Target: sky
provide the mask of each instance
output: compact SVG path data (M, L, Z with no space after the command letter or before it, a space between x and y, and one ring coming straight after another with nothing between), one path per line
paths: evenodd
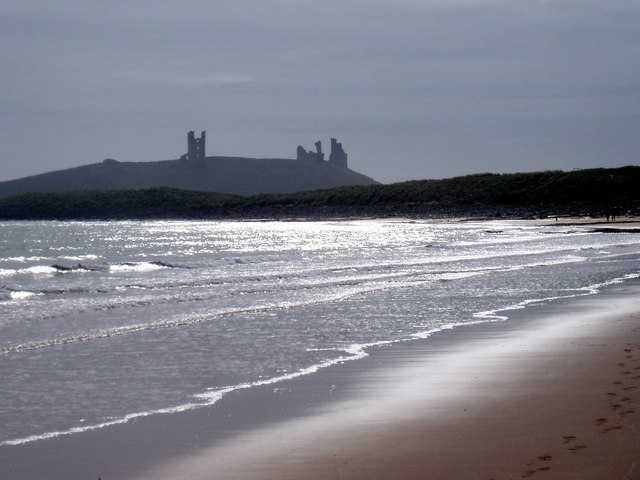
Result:
M294 158L298 144L310 150L318 139L328 152L331 137L338 137L349 157L349 167L384 183L485 172L504 173L539 170L621 166L640 163L640 2L636 0L325 0L125 0L0 0L0 181L112 159L123 161L173 160L186 152L187 130L207 131L207 155Z

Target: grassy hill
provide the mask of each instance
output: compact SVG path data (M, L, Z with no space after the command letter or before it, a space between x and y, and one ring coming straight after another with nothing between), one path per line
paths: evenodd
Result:
M385 185L355 186L332 189L325 191L303 192L292 195L261 195L251 199L255 208L287 208L291 210L357 210L380 214L399 212L430 215L455 210L488 214L492 212L518 215L519 209L534 212L554 211L558 213L569 211L575 213L602 212L613 209L622 212L637 210L640 205L640 167L629 166L615 169L598 168L567 172L555 171L509 174L478 174L439 180L418 180Z
M320 163L283 159L263 159L232 157L208 157L202 160L172 160L152 162L119 162L114 160L46 173L10 181L0 182L0 197L22 193L97 190L144 189L164 187L242 195L279 192L284 193L359 184L376 184L374 180L364 175L328 162Z
M383 185L364 185L317 190L288 194L264 194L245 197L165 188L80 192L24 194L0 199L0 219L137 218L283 218L287 217L396 216L436 217L451 216L507 216L524 217L569 214L602 216L608 214L640 213L640 167L629 166L615 169L600 168L568 172L554 171L512 174L480 174L441 180L422 180Z

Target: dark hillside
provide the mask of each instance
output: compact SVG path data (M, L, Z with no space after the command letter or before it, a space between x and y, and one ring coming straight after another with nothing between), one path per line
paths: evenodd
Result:
M114 160L32 176L10 181L0 182L0 197L29 192L55 192L89 190L144 189L162 187L243 195L250 195L262 193L285 193L350 185L376 183L373 179L348 169L325 162L321 164L311 162L283 159L261 159L230 157L209 157L199 160L175 160L152 162L118 162Z
M403 214L430 215L475 213L483 214L532 215L572 213L578 214L637 211L640 207L640 167L629 166L615 169L598 168L568 172L554 171L512 174L479 174L440 180L417 180L386 185L352 186L321 191L303 192L292 195L260 195L250 199L253 209L282 210L309 212L367 212L372 215Z
M24 194L0 199L0 219L49 218L53 219L76 218L312 218L374 216L444 217L451 216L495 216L526 217L569 214L599 216L628 214L640 214L640 167L630 166L616 169L602 168L568 172L554 171L514 174L480 174L441 180L422 180L383 185L360 185L287 194L264 194L245 197L162 188L158 189L84 192Z
M200 218L226 214L231 206L236 205L242 197L204 192L197 192L166 188L157 189L90 191L52 193L31 193L12 196L0 200L0 218L9 219L142 219L162 218Z

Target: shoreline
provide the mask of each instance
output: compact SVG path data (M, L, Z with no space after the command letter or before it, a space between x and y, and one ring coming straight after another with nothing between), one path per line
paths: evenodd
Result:
M636 466L640 444L640 400L640 303L636 281L591 297L547 305L512 315L510 322L460 328L453 340L445 334L430 344L382 352L377 360L385 365L363 370L347 400L333 403L311 415L249 433L181 460L168 462L135 478L244 479L443 479L458 478L499 479L522 478L638 478L640 465Z
M599 294L510 312L510 321L465 326L438 333L429 338L370 350L367 358L330 367L312 375L230 394L214 405L189 412L153 416L99 430L0 449L0 460L10 478L28 480L47 477L120 479L149 478L266 478L337 478L338 472L348 478L376 478L369 466L373 465L395 478L420 478L440 465L444 479L447 465L433 457L426 466L416 461L438 451L438 458L450 458L428 440L431 434L441 442L448 437L452 446L464 444L460 437L470 421L476 432L481 424L501 421L495 413L517 409L514 402L499 406L490 400L493 390L507 389L505 397L527 402L526 393L541 400L530 382L541 381L548 375L522 366L521 354L530 355L548 371L567 362L565 377L580 365L567 354L576 338L595 339L612 332L601 332L602 318L610 318L610 305L637 299L638 281L612 286ZM590 332L570 332L553 324L558 315L570 322L587 322ZM415 469L421 476L397 471L398 459ZM415 378L431 378L436 394L425 392L426 386ZM540 344L540 339L552 334L557 350ZM486 363L480 375L470 376L470 365ZM501 448L482 453L486 457L500 455ZM476 377L481 378L490 389L478 388ZM638 300L629 311L640 312ZM541 353L549 359L546 363L536 356ZM607 358L607 352L601 351L597 359ZM527 349L522 345L537 345L539 349ZM627 431L610 431L619 437ZM382 467L373 460L386 459ZM418 460L409 454L420 451ZM628 402L638 405L634 395ZM517 388L508 382L524 383ZM602 339L590 343L603 345ZM540 468L551 466L542 461ZM602 413L592 421L606 417ZM422 450L427 443L432 449Z
M396 214L387 216L365 215L339 216L339 215L255 217L246 216L211 218L155 217L143 218L89 218L51 219L41 218L19 219L4 219L0 218L0 222L157 222L183 222L187 221L200 222L236 222L253 223L276 222L294 223L317 222L383 222L440 224L445 223L502 223L515 226L551 226L562 227L573 226L598 227L593 230L604 233L619 231L637 233L640 229L640 215L630 215L618 217L614 220L608 220L604 217L578 216L567 216L536 218L524 218L516 216L454 216L441 215L429 216Z

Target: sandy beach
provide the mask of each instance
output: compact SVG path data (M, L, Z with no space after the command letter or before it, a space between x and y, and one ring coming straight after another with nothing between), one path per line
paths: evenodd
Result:
M640 229L640 218L636 216L628 216L616 217L612 220L602 217L561 217L554 217L542 218L533 220L529 219L524 220L512 219L507 222L511 224L524 226L528 225L547 226L581 226L599 228L608 227L615 230L623 231L627 229L634 231Z
M66 478L137 479L475 479L490 480L527 478L640 479L640 398L640 299L637 281L609 288L601 294L513 312L510 321L468 326L436 334L427 340L374 349L368 358L329 368L310 376L231 395L212 407L170 415L156 415L108 428L0 449L1 478L14 479Z

